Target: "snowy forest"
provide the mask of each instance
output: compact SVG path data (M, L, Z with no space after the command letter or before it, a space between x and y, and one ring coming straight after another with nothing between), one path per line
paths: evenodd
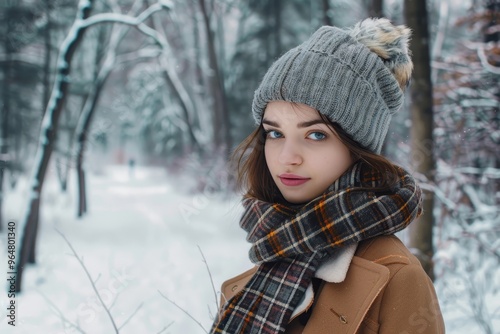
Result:
M253 266L247 257L249 245L238 225L241 197L228 161L232 151L255 127L250 110L253 94L268 67L284 52L300 43L322 25L349 26L367 17L386 17L395 23L408 25L412 30L411 50L415 68L404 106L392 121L382 154L411 171L424 191L424 214L399 236L417 257L435 284L448 333L500 333L500 0L267 0L1 0L0 9L0 270L3 283L0 295L0 333L207 333L218 309L221 282Z

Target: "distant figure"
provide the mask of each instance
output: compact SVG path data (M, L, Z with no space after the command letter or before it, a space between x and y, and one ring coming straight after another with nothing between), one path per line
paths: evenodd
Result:
M134 158L130 158L128 162L129 168L129 174L132 179L134 175L135 160Z
M115 154L115 159L116 163L120 165L124 163L125 162L124 159L125 159L123 150L122 149L118 149Z

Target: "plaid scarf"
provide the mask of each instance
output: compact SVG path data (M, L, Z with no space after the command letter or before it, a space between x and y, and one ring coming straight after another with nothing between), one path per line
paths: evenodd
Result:
M369 190L380 185L381 175L361 161L355 164L320 196L304 205L298 206L264 202L254 198L244 198L243 203L245 210L240 223L241 227L248 233L247 240L252 243L250 254L251 261L259 265L258 270L243 289L225 304L210 332L234 334L239 333L258 334L284 333L293 311L298 304L322 260L335 252L335 248L344 246L383 234L391 234L403 229L421 213L421 191L412 176L398 166L398 183L386 191Z

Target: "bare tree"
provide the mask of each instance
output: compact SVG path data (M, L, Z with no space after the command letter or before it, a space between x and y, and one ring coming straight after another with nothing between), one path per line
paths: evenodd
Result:
M69 84L68 77L70 70L71 61L78 45L82 40L85 29L79 29L79 25L81 21L89 17L93 4L93 0L88 1L80 1L77 17L68 37L64 42L61 51L58 62L57 76L49 103L43 119L40 142L33 170L33 175L31 179L31 189L32 193L28 202L27 214L24 223L21 244L20 253L18 258L17 267L18 278L16 282L16 291L21 291L21 285L24 267L28 261L28 257L32 257L38 226L38 215L40 203L40 198L47 169L54 146L55 138L58 123Z
M463 31L466 36L447 48L443 47L439 58L432 61L436 71L434 86L435 155L438 159L434 190L436 198L437 214L435 270L437 288L444 312L448 312L450 332L462 329L465 323L458 320L467 316L468 332L494 333L498 308L492 301L497 299L498 289L495 279L500 261L498 242L500 235L500 216L498 192L500 173L498 161L499 142L496 134L499 130L500 87L498 83L500 76L499 43L491 43L498 31L498 17L499 1L484 0L475 2L456 22L453 28L453 36ZM496 2L497 10L492 5ZM447 40L449 34L442 39Z
M332 16L331 13L331 9L330 5L329 0L322 0L323 21L323 24L326 25L332 26L333 24Z
M43 102L42 106L47 106L50 96L50 78L52 59L51 35L52 25L51 12L53 5L51 0L44 0L44 6L46 18L46 23L44 29L44 49L45 47L43 78ZM45 108L42 108L42 112L45 112Z
M77 216L81 217L87 212L86 177L85 171L83 165L86 148L88 144L89 133L94 115L97 109L97 105L105 84L111 73L116 66L124 63L118 60L116 53L117 49L129 30L129 26L117 26L115 25L112 30L110 40L106 54L93 83L85 101L75 133L77 143L76 152L76 164L78 192L78 199ZM136 15L139 10L141 5L141 1L135 1L128 15ZM135 60L139 58L139 55L124 57L128 60ZM159 53L153 53L156 57Z
M406 22L413 31L411 48L415 68L410 92L412 101L410 109L412 122L411 133L411 151L412 165L416 173L422 174L430 183L434 183L435 164L433 144L433 106L429 43L428 22L428 14L425 1L404 0L404 13ZM422 216L409 227L410 231L409 246L415 251L429 277L434 278L432 258L434 254L433 241L433 234L434 218L433 214L434 202L434 194L427 190L424 195Z
M195 112L193 100L186 89L184 84L177 73L175 67L175 60L166 36L167 36L164 26L156 15L152 17L152 22L154 30L158 32L157 45L161 48L162 52L158 57L158 61L162 69L162 73L167 83L171 88L171 90L179 102L183 113L183 118L191 145L196 151L200 150L199 140L195 134L194 124ZM163 30L163 35L159 34ZM145 2L147 5L147 0Z
M3 102L1 119L2 123L0 142L0 232L3 228L3 211L4 183L7 166L9 148L10 132L9 120L10 118L10 88L9 79L11 76L10 66L7 66L3 76L2 89L2 102ZM10 59L10 48L9 43L6 39L5 46L7 63Z
M5 69L3 75L1 94L2 98L1 122L0 153L0 232L3 228L3 209L4 183L8 162L9 164L9 148L11 141L10 127L11 109L11 95L10 91L12 76L12 55L14 51L13 45L9 39L5 37L3 47L5 54ZM5 33L7 37L12 33L12 26L13 24L11 19L6 19L0 24L5 25Z
M172 54L170 46L165 36L167 33L161 34L162 25L157 16L153 16L152 20L155 44L160 47L160 52L153 50L144 50L122 56L117 56L116 51L120 43L125 36L128 28L124 27L113 30L109 47L102 66L84 105L81 117L76 131L77 143L76 161L78 181L78 216L81 217L86 211L87 202L86 198L85 173L83 166L85 151L88 140L88 135L99 98L102 90L109 75L116 66L131 61L135 61L141 58L146 58L157 57L162 70L162 74L174 95L178 100L183 112L183 118L187 131L191 147L197 150L201 149L193 127L194 107L193 102L178 75L175 68L175 60ZM137 11L140 7L141 1L136 1L129 14ZM144 30L147 26L142 26ZM145 1L146 5L149 3Z
M449 5L448 0L442 0L440 4L437 28L437 32L432 49L431 55L433 60L437 60L441 59L443 47L446 36L447 29L449 22ZM438 73L437 69L432 72L432 81L436 83Z
M229 129L229 117L227 109L224 85L221 69L219 67L216 50L214 34L211 25L210 15L205 0L199 0L199 5L202 13L206 36L210 71L209 76L209 85L212 92L213 127L215 149L223 149L224 156L229 156L229 151L231 147L231 143Z
M120 26L119 28L115 25L112 30L108 49L99 70L96 61L96 74L90 90L84 103L79 122L75 131L75 135L77 142L76 165L78 192L78 197L77 216L82 217L87 211L87 202L85 172L83 166L84 156L92 121L100 95L106 82L116 63L116 50L120 42L125 36L129 29L129 26ZM137 13L141 4L140 1L135 1L129 13L133 15Z
M41 195L46 173L55 142L59 120L67 94L69 83L69 77L73 56L84 35L85 31L91 26L103 23L118 23L135 26L142 32L155 39L158 35L148 27L143 25L144 21L154 13L168 7L168 2L158 3L148 8L136 18L112 13L99 14L89 17L94 4L94 0L81 0L79 6L75 20L60 49L57 68L57 73L51 96L43 120L38 149L31 179L31 195L29 199L25 218L21 225L23 229L21 244L16 268L18 275L16 283L16 291L21 291L23 270L31 254L34 262L34 246L37 235L38 225L38 215Z

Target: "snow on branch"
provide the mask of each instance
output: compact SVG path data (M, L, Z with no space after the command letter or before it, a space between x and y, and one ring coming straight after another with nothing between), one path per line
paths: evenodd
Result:
M498 179L500 179L500 169L495 168L491 167L484 168L468 167L457 167L452 170L453 169L443 170L438 170L438 173L441 174L448 176L451 175L455 175L455 173L468 174L479 175L483 177Z
M437 199L439 199L448 209L453 211L457 209L457 205L453 201L449 199L446 195L439 187L434 184L420 182L419 185L423 190L426 190L430 192L433 192ZM416 174L415 172L414 175Z
M145 21L155 13L164 9L171 9L172 5L167 1L163 1L150 6L135 18L128 15L116 13L103 13L94 15L83 20L80 14L60 47L61 55L66 54L69 47L73 45L78 35L84 30L91 26L102 23L117 23L135 26L146 35L152 38L163 48L166 44L161 35L153 29L146 26L143 22ZM60 69L68 69L69 64L61 58L58 65ZM79 6L81 10L86 8L88 1L82 0Z
M93 25L101 23L108 22L120 23L137 26L142 23L155 13L164 9L165 7L158 3L149 7L136 17L132 17L128 15L116 13L102 13L94 15L80 22L80 28L87 28Z
M489 63L486 55L484 51L484 48L481 47L477 49L477 53L480 60L485 69L490 72L496 74L500 74L500 68L494 66Z
M446 62L434 61L436 60L432 61L431 62L431 67L435 69L443 70L461 73L464 74L471 74L475 73L475 69L476 70L472 64L462 65L464 64L455 64Z
M115 61L116 59L116 65L119 65L128 62L137 60L143 58L155 58L159 56L160 54L160 50L158 49L147 48L143 49L140 49L140 50L121 55L117 56L116 55Z
M468 197L475 209L474 214L478 216L486 216L491 214L495 215L498 211L497 207L492 205L488 205L484 203L480 200L480 197L476 190L469 184L464 184L462 188L464 192Z
M155 30L142 23L145 21L155 13L164 9L169 9L172 7L166 5L164 0L162 3L157 3L149 7L136 17L132 17L128 15L116 13L105 13L97 14L79 22L75 27L76 30L85 29L96 24L107 23L113 23L124 24L136 27L139 31L152 38L163 50L167 48L168 44L164 39L162 35Z
M478 57L485 70L494 74L500 74L500 67L497 67L490 64L487 58L485 51L485 46L488 47L484 43L480 43L466 42L465 45L468 48L472 50L476 50L477 52Z
M15 53L7 55L8 54L0 54L0 63L14 62L23 63L28 64L26 65L40 66L41 64L40 57L38 57L34 54Z

